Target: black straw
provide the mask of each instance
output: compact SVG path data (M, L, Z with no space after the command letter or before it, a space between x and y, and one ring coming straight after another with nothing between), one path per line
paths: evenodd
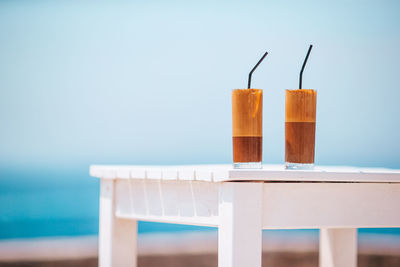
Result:
M265 53L258 62L253 68L250 72L249 74L248 81L248 89L252 88L251 87L251 82L252 74L259 65L264 59L267 56L268 52L265 52Z
M306 56L303 64L301 69L299 83L299 89L302 89L302 75L306 64L310 53L313 46L311 45L310 45Z

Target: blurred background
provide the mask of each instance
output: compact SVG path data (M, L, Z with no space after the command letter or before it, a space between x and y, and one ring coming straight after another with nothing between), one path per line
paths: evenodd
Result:
M300 68L310 43L314 45L303 76L303 87L318 90L316 150L316 164L400 168L400 115L398 74L400 58L400 1L339 1L331 2L309 1L204 1L198 2L178 1L0 1L0 239L4 241L37 238L95 236L98 232L98 212L99 182L88 174L90 164L214 164L231 162L231 89L246 88L248 73L265 51L269 50L269 55L253 75L252 87L264 89L264 163L284 163L284 90L297 88ZM203 228L151 223L140 223L139 233L170 233L186 231L203 231ZM370 234L384 238L400 239L400 229L369 229L360 231L360 236ZM305 231L311 240L317 236L317 231ZM282 235L295 235L300 233L292 230Z

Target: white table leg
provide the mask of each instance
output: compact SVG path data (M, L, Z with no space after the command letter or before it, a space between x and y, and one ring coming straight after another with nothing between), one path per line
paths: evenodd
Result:
M357 229L320 229L320 246L319 267L357 267Z
M99 235L99 266L104 267L118 266L135 267L137 266L137 222L133 220L121 219L115 217L115 181L111 180L101 179L100 202Z
M263 183L231 182L226 182L220 184L219 195L219 215L218 244L218 267L261 267L262 249L262 201Z

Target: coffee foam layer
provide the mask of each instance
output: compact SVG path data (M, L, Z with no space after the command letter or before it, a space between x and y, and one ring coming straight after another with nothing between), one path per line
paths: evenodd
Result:
M238 136L262 136L262 115L263 95L263 91L260 89L236 89L232 91L232 118L233 136L237 137Z
M285 122L315 122L316 118L316 111L317 91L310 89L298 89L294 90L286 90L285 116Z

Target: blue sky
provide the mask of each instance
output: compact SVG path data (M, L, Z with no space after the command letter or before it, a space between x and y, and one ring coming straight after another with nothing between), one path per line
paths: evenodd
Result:
M264 89L264 163L282 163L284 152L284 90L298 87L298 72L309 44L314 44L303 78L303 87L318 90L316 164L335 165L382 166L400 168L400 143L398 139L400 127L400 92L398 74L400 58L400 5L398 1L346 1L330 2L310 1L277 3L261 1L204 1L196 3L181 1L134 3L127 1L106 2L34 1L2 1L0 7L0 165L48 165L59 166L67 164L85 166L94 163L156 164L231 163L231 89L246 87L248 73L266 49L271 53L253 75L253 87Z

